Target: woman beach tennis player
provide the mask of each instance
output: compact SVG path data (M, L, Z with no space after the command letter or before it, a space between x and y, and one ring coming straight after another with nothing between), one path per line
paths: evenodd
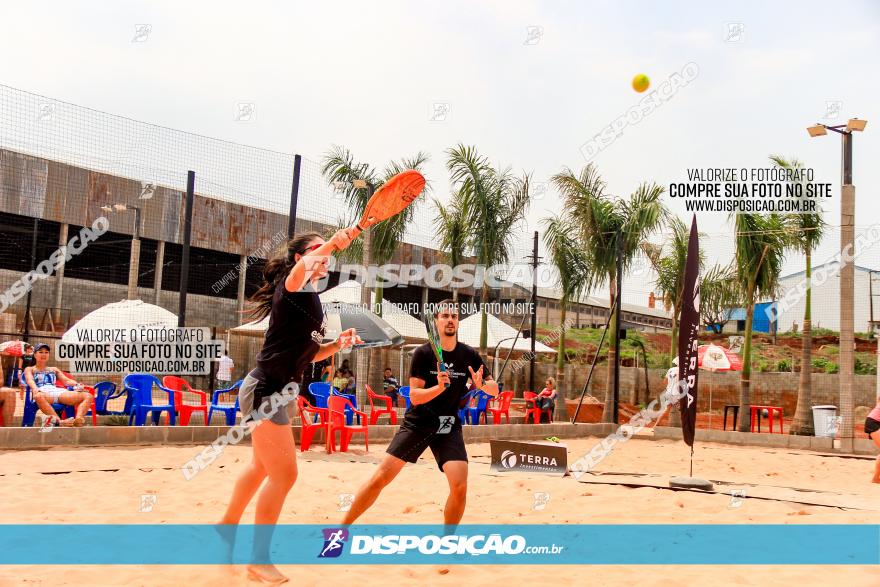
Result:
M264 270L264 283L250 300L254 305L252 316L258 320L268 315L269 323L262 349L256 359L256 367L245 378L240 388L239 397L242 415L251 415L253 459L238 477L227 509L218 529L229 548L230 562L236 528L246 507L259 488L264 485L257 500L255 519L256 529L252 561L247 570L249 578L268 584L279 584L288 580L268 559L271 536L286 497L297 477L296 449L291 424L295 400L306 366L311 362L319 361L361 341L353 329L345 331L334 342L322 343L326 322L319 297L313 284L327 275L329 255L335 250L344 250L358 233L357 228L337 231L328 242L316 233L299 234L289 241L283 254L269 261Z

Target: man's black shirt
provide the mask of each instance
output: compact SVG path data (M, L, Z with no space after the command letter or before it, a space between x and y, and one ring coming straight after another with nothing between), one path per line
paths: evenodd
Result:
M467 381L470 377L469 367L476 372L483 366L483 376L489 379L489 374L485 367L482 359L476 350L458 341L453 351L443 351L444 362L450 377L450 385L438 395L426 403L412 406L405 414L404 426L437 430L441 422L440 416L457 416L461 398L468 392ZM424 388L431 388L437 384L437 360L429 344L424 344L414 350L409 375L425 381ZM456 420L456 427L462 425Z

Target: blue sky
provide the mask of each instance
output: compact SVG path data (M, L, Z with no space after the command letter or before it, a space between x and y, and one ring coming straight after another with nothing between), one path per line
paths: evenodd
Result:
M665 185L685 179L688 167L764 167L771 152L796 157L815 170L817 181L834 183L834 198L825 206L830 233L814 257L818 264L834 253L838 243L840 150L837 136L809 139L804 127L814 122L838 123L853 115L870 121L865 133L856 136L854 162L858 227L880 222L877 188L880 183L880 121L877 66L880 49L880 9L876 2L734 2L457 2L313 2L261 3L154 2L4 3L0 10L0 50L5 56L0 83L93 108L178 129L285 152L297 152L316 162L331 144L344 144L362 159L377 164L424 149L433 157L427 173L438 199L449 198L444 150L459 142L473 144L499 164L532 173L534 182L542 182L565 166L578 169L586 163L578 148L641 98L629 86L634 74L646 73L656 85L691 61L699 66L699 76L641 122L630 127L594 159L613 194L627 195L643 180ZM728 262L732 254L732 231L725 215L699 217L710 261ZM562 208L552 188L533 205L514 256L527 254L529 236L541 218ZM642 273L627 281L626 300L645 304L651 276ZM430 240L432 211L428 205L419 213L415 240ZM880 269L880 245L861 252L857 264ZM253 103L257 114L249 123L234 120L238 103ZM151 25L144 42L132 42L136 24ZM802 270L803 259L793 253L787 260L786 272ZM728 40L729 23L742 23L742 34L735 43ZM437 103L449 105L445 120L430 120ZM827 117L827 102L840 103L839 115ZM670 200L670 207L684 216L683 206Z

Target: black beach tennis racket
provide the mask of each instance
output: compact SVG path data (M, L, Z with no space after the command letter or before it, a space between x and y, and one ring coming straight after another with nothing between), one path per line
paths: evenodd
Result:
M439 364L440 371L444 372L448 371L444 363L442 353L442 348L438 331L437 330L434 314L430 311L426 309L423 313L423 317L427 332L429 345L430 345Z

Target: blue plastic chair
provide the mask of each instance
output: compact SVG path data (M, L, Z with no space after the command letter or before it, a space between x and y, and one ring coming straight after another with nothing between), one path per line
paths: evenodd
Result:
M398 389L399 395L405 399L406 409L407 411L411 407L410 392L410 386L403 386Z
M230 388L215 390L212 395L211 403L209 407L206 425L210 425L212 415L214 411L223 412L225 415L226 426L234 426L236 421L236 416L240 409L239 398L237 393L234 404L230 405L228 402L220 403L219 398L222 395L238 391L244 380L240 379L234 383Z
M482 416L485 422L487 419L487 409L491 396L488 394L480 390L476 390L473 397L477 397L477 406L468 408L467 414L470 424L477 425L480 423L480 417Z
M331 388L331 395L343 397L349 400L351 406L347 405L345 408L346 426L352 426L353 417L358 408L355 394L346 394L335 388ZM361 418L360 414L357 414L358 425L361 425Z
M33 427L39 409L35 401L30 388L23 379L23 370L22 372L22 378L20 382L25 391L24 409L22 419L22 427ZM52 407L59 416L63 418L75 417L75 407L59 403L51 403Z
M328 398L331 393L331 386L329 383L319 382L314 382L308 385L309 392L311 393L315 400L315 408L328 409Z
M459 421L463 424L468 424L468 416L470 409L469 405L474 395L478 390L474 389L466 393L460 400L460 405L464 405L458 410L458 417Z
M131 394L131 405L129 413L129 425L141 426L146 424L146 416L150 412L154 426L159 424L159 419L162 412L168 412L170 425L176 425L176 410L174 404L174 392L162 385L158 378L150 374L142 373L126 375L123 382L126 392ZM168 394L168 404L153 404L152 392L154 385Z
M103 381L97 383L93 386L96 392L95 397L95 406L96 410L99 415L126 415L130 412L131 396L126 395L126 405L122 411L108 411L107 406L109 401L120 397L126 393L124 388L117 392L117 387L115 383L108 381Z

